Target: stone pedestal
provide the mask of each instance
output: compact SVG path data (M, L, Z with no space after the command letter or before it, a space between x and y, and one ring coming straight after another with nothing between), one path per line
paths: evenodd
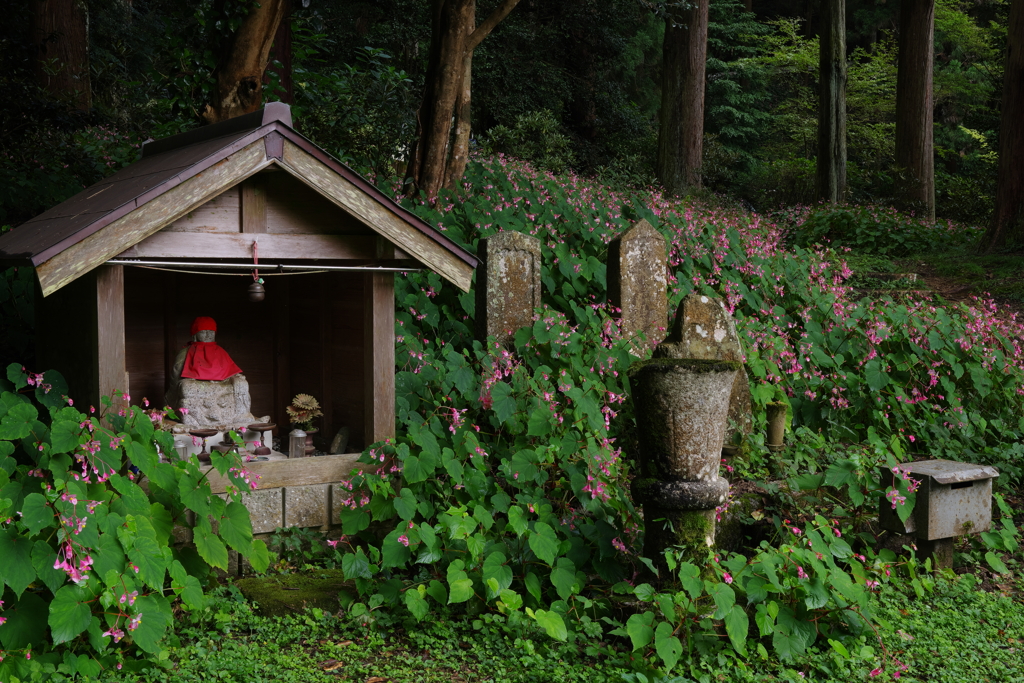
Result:
M629 373L637 420L641 475L633 482L633 499L643 504L646 527L645 555L660 563L665 550L675 546L714 545L715 508L726 500L730 484L718 476L721 451L727 428L727 417L733 381L741 366L739 362L665 358L655 358L634 364Z
M212 381L183 378L179 385L180 397L177 402L169 404L176 409L186 408L187 412L181 416L184 424L190 429L208 428L223 430L247 425L256 421L251 412L251 402L248 384L244 375L239 374L222 381Z

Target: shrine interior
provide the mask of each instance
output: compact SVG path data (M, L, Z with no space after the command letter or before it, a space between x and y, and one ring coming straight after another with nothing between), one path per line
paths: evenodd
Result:
M275 276L265 274L266 300L250 302L245 292L253 277L246 270L240 275L217 275L174 272L137 267L125 267L125 356L132 402L140 405L144 396L152 404L162 405L175 357L190 339L190 325L197 316L212 316L217 322L216 340L240 367L249 384L253 416L268 416L278 427L275 434L286 434L289 428L285 408L297 392L313 395L320 403L325 416L319 421L323 437L328 440L343 426L350 427L352 435L350 450L362 448L364 427L363 350L363 275L341 272Z

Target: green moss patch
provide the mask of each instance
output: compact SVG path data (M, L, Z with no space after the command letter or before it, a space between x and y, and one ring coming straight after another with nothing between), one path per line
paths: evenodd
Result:
M325 569L301 574L282 574L245 578L234 583L246 598L256 603L264 615L278 616L301 612L305 609L315 607L332 612L339 608L339 595L343 589L351 589L351 583L344 580L343 573L340 569Z

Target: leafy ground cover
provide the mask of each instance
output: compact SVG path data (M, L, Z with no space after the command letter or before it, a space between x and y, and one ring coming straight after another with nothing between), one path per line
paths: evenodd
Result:
M548 639L537 630L511 628L501 616L455 616L447 614L421 624L398 615L369 624L364 617L336 616L320 608L281 617L263 617L235 593L226 591L203 610L180 615L189 624L180 631L181 642L161 665L141 671L111 670L101 681L224 681L244 683L347 681L362 683L433 683L579 681L639 681L628 661L628 647L607 648L604 643L581 641L563 644ZM857 645L822 644L797 661L787 662L757 657L745 662L730 657L709 659L698 664L691 675L672 678L675 683L725 681L823 681L876 680L991 682L1019 680L1024 673L1024 606L1019 598L979 590L971 575L940 583L924 600L890 588L878 596L881 642L865 639ZM892 653L892 666L873 675L863 667L876 659L880 646ZM57 671L51 680L63 680Z

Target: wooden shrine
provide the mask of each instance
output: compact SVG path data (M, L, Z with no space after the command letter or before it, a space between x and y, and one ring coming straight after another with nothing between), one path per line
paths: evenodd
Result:
M274 102L258 112L149 143L137 162L0 237L0 263L34 267L38 278L37 327L38 366L64 372L78 406L99 405L99 397L127 389L133 402L161 405L175 357L188 340L190 322L199 315L217 318L217 342L229 351L248 379L253 415L269 415L285 438L289 428L284 408L297 392L318 397L324 414L318 425L327 440L343 425L351 428L352 451L395 434L394 276L429 268L467 292L478 260L292 129L290 109ZM338 479L321 464L287 461L264 464L264 487L327 482ZM256 267L265 281L265 300L253 303L246 295Z

